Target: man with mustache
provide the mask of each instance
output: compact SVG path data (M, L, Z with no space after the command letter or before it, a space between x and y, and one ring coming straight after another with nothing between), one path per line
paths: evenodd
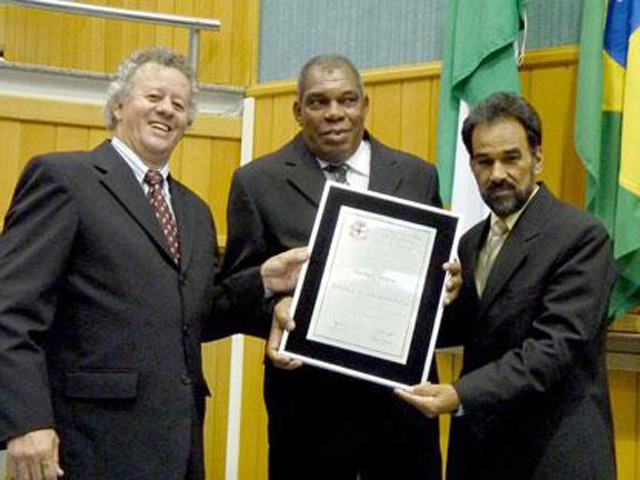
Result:
M435 168L421 159L384 146L366 131L364 126L369 104L359 72L348 59L337 55L321 55L308 61L299 74L297 98L293 106L293 113L302 130L293 140L277 151L236 170L232 184L228 212L229 234L223 272L233 273L261 263L268 257L291 247L308 244L323 187L327 178L346 182L350 185L437 206L441 205ZM441 471L437 421L428 419L395 397L390 389L310 366L299 367L299 362L284 358L276 352L281 333L274 322L274 332L267 345L264 394L269 418L269 475L272 480L303 479L363 480L396 478L406 480L440 479ZM263 337L269 334L270 325L265 324Z
M542 130L539 116L524 99L509 93L497 93L474 107L464 123L462 135L482 197L491 210L490 217L473 227L460 241L459 256L463 270L463 285L458 299L444 311L441 340L464 345L464 362L461 376L452 384L424 384L396 393L429 417L453 412L448 456L447 479L493 478L498 479L612 479L616 477L611 414L605 360L605 344L607 303L616 275L610 240L601 224L586 213L558 201L544 185L534 180L542 167Z
M121 65L109 89L105 115L112 137L88 152L61 152L37 156L28 164L17 185L0 240L0 443L8 446L8 472L14 480L82 479L197 480L204 479L203 432L205 401L209 391L202 372L200 342L251 329L256 313L266 302L265 291L290 291L307 252L288 252L217 283L218 260L215 228L208 204L169 174L170 155L195 117L195 77L185 57L161 46L135 52Z

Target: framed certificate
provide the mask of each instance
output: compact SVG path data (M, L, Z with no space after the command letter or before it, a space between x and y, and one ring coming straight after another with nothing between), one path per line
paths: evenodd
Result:
M443 263L452 259L457 246L459 217L451 212L377 193L359 190L327 181L310 240L311 258L301 273L292 304L292 315L296 322L296 329L284 335L279 351L313 365L393 387L410 385L426 380L432 362L441 315L446 275L442 268Z

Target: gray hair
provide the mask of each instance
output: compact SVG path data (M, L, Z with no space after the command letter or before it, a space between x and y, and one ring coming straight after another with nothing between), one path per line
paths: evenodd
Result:
M189 124L193 123L196 113L197 105L194 97L197 90L195 76L187 58L175 52L170 48L154 46L146 49L135 51L119 66L114 79L109 85L107 93L107 100L104 113L106 125L112 131L115 127L117 122L114 112L123 101L129 96L133 82L134 75L142 66L148 63L155 63L166 67L173 68L183 73L188 80L191 88L191 97L187 111Z
M364 98L364 87L361 74L352 62L347 58L338 54L322 54L313 57L305 63L298 76L297 85L298 99L301 100L305 92L305 84L308 73L312 68L317 67L322 69L329 70L345 68L351 72L356 80L358 92Z

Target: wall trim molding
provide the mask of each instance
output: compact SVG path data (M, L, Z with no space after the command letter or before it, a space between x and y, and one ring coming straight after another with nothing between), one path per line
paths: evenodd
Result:
M362 70L363 80L367 86L391 82L438 77L441 72L441 60L432 62ZM533 50L526 52L522 70L544 67L563 66L577 63L578 57L578 45L568 45L564 46ZM248 88L245 95L257 98L280 95L288 95L296 92L296 80L281 80L259 84Z
M102 106L98 105L68 101L46 99L35 97L19 96L0 94L0 118L3 119L41 123L50 123L91 128L105 128ZM207 114L198 114L192 127L187 131L186 136L225 138L230 139L240 139L242 131L242 118Z

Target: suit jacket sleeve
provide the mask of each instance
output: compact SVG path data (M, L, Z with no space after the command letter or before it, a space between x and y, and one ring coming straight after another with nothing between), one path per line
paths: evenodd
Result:
M433 167L432 172L430 185L428 190L431 194L431 198L429 199L428 204L442 209L443 204L442 200L440 196L439 187L439 180L438 173L435 167Z
M236 333L242 333L252 335L256 335L264 330L264 318L270 315L271 303L266 296L260 272L260 267L251 267L223 278L219 274L214 289L213 298L214 302L210 319L203 328L203 340L208 341L218 339Z
M600 225L593 221L581 227L574 228L573 235L549 266L544 284L532 287L532 298L511 299L515 302L537 304L540 313L534 318L524 341L493 361L463 375L454 385L460 396L465 409L470 411L497 412L518 400L522 400L547 392L568 376L573 375L575 366L592 354L591 350L599 348L606 325L606 312L609 294L615 278L615 268L612 258L611 247L607 234ZM518 318L511 314L510 321L519 322Z
M268 252L263 235L264 228L255 203L245 186L237 170L233 177L228 205L227 220L229 234L222 268L219 277L225 284L232 284L246 276L247 272L256 271L263 262L273 254ZM252 310L248 302L243 303L247 308L238 328L242 333L267 338L271 322L271 299L264 298L256 310L254 301Z
M39 428L50 427L54 424L44 351L48 333L54 320L58 287L64 280L65 267L73 242L78 218L72 197L64 177L45 156L33 160L26 168L17 186L13 201L6 217L4 231L0 239L0 375L2 414L0 418L0 442Z

